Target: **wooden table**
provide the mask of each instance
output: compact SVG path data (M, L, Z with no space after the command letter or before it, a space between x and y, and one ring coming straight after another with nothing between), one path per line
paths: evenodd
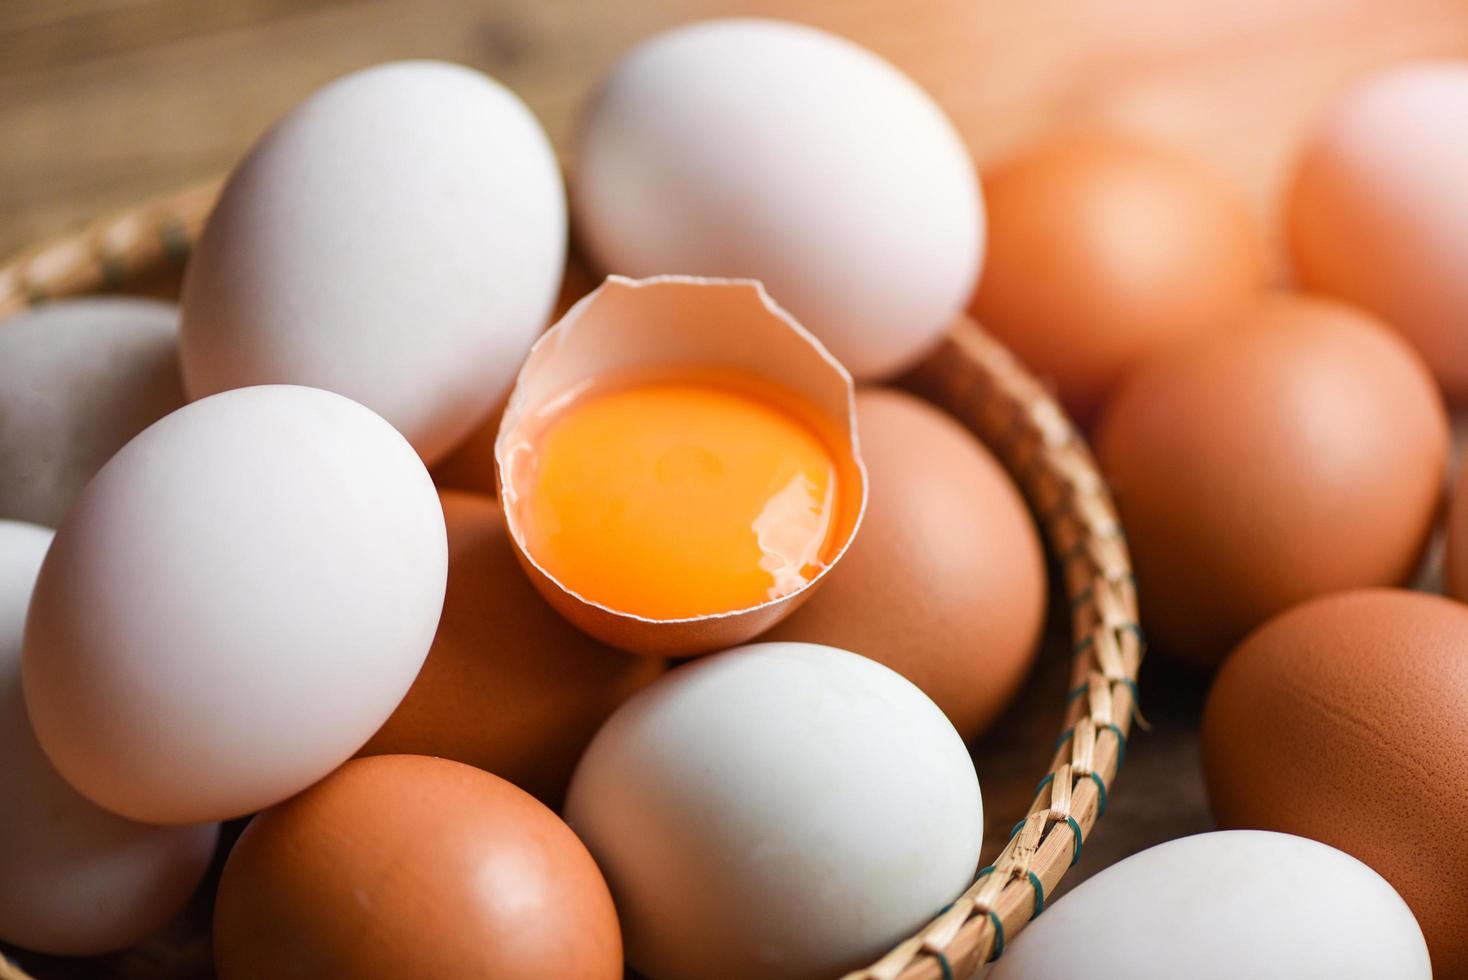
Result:
M0 21L0 256L129 202L226 170L274 118L318 85L356 67L400 57L443 57L481 67L517 89L564 146L578 106L603 70L635 41L658 28L698 16L727 12L777 14L841 31L893 59L934 92L954 115L981 164L1058 127L1112 127L1150 134L1192 149L1232 176L1254 204L1263 233L1273 238L1277 193L1308 119L1345 80L1407 56L1468 54L1468 0L783 0L477 0L251 0L226 4L167 0L2 0ZM1064 888L1142 847L1211 826L1197 760L1196 721L1207 681L1156 656L1145 665L1140 689L1151 732L1136 732L1109 809ZM1018 704L976 751L991 827L985 856L992 857L1025 807L1059 724L1067 668L1064 638L1055 637ZM75 963L23 958L42 977L206 975L207 885L199 901L168 934L127 956Z

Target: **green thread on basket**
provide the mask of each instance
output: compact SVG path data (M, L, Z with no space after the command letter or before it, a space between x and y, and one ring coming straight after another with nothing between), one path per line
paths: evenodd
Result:
M1038 782L1034 791L1034 795L1038 796L1043 790L1053 782L1056 773L1050 772Z
M1064 818L1069 825L1074 835L1074 845L1073 858L1070 866L1074 866L1080 859L1082 851L1083 837L1080 825L1073 816L1068 815Z
M952 970L946 955L940 951L934 951L934 955L938 962L944 980L955 980L955 976Z
M1108 723L1102 727L1111 731L1115 734L1118 744L1117 752L1116 771L1118 774L1125 760L1126 744L1126 738L1119 726L1114 723Z
M1074 728L1073 726L1062 731L1055 741L1052 751L1057 751L1073 737L1074 733Z
M994 865L989 865L979 870L975 876L974 881L976 882L989 874L993 873L995 869Z
M1107 803L1107 789L1105 784L1100 775L1093 771L1087 774L1093 781L1098 789L1098 811L1097 815L1098 819L1104 815Z
M1088 683L1083 683L1067 692L1067 703L1072 703L1077 699L1086 693L1089 687Z
M988 913L989 918L995 929L995 947L992 955L990 959L991 962L999 959L1003 954L1005 946L1005 935L1002 921L994 911L990 910Z
M1034 905L1031 920L1037 919L1044 910L1045 906L1045 896L1043 884L1037 875L1034 871L1028 871L1028 878L1034 890Z

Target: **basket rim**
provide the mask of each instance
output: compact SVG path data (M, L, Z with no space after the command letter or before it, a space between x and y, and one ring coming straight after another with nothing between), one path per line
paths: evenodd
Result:
M1004 946L1044 909L1045 901L1081 854L1084 842L1104 810L1137 712L1137 672L1146 649L1138 619L1136 589L1124 534L1110 492L1081 433L1050 392L976 322L960 314L937 349L906 378L911 387L968 425L1004 463L1043 529L1050 558L1058 565L1069 605L1074 654L1064 722L1049 767L1037 785L1031 806L994 862L979 871L972 885L933 919L870 966L847 973L841 980L945 980L970 975L1003 954ZM80 230L26 249L0 267L0 319L49 300L107 291L184 264L222 188L223 179L213 178L101 218ZM0 980L32 979L0 954Z

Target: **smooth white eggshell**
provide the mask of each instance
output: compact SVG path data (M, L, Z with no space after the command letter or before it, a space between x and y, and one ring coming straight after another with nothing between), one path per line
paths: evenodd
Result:
M1298 980L1309 977L1336 980L1428 980L1432 975L1426 944L1419 926L1404 901L1380 875L1351 856L1314 840L1267 831L1221 831L1172 840L1136 854L1097 874L1054 903L1008 946L989 980L1075 980L1080 977L1114 977L1132 980L1235 980Z
M832 976L876 958L964 890L975 872L983 830L980 788L964 744L944 715L920 690L890 669L844 650L804 643L755 643L678 667L625 703L600 730L580 763L569 793L565 815L607 875L621 919L630 964L662 980L720 977L814 978Z
M83 798L54 771L34 737L25 710L21 684L21 649L26 610L53 532L36 525L0 520L0 802L0 940L44 953L75 956L92 955L128 947L150 935L178 913L195 890L209 865L218 833L217 823L178 827L149 826L118 817Z
M138 432L184 403L177 355L178 311L172 304L129 297L100 297L53 302L0 322L0 517L57 527L74 497L107 459Z
M415 678L434 636L445 590L447 549L442 511L429 474L406 441L381 418L338 394L297 386L262 386L226 392L186 406L141 433L104 467L69 512L41 571L27 626L23 669L26 700L39 741L62 774L85 795L120 814L156 823L179 823L235 817L272 804L310 785L353 754L390 715Z
M513 92L474 70L441 62L411 61L381 65L343 77L310 96L276 124L232 175L189 264L183 295L182 362L190 397L261 383L293 383L333 390L365 404L401 430L429 464L442 457L505 398L520 363L550 314L558 292L566 250L565 195L553 149L535 118Z
M591 260L605 271L639 277L668 273L762 279L772 297L805 325L860 379L888 375L908 366L934 343L970 297L983 260L984 214L975 167L956 129L928 95L892 65L853 43L810 27L767 19L711 20L667 31L642 44L619 63L590 107L579 135L571 186L578 232Z

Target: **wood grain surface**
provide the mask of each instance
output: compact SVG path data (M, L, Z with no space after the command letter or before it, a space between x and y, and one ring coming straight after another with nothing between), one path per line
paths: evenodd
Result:
M126 203L226 170L273 119L315 87L351 69L398 57L443 57L483 68L519 91L564 149L579 105L607 66L641 37L678 21L720 13L778 14L843 32L894 60L937 95L954 115L981 164L1056 129L1108 127L1150 134L1198 152L1236 180L1255 206L1262 233L1274 239L1277 195L1307 121L1332 92L1364 71L1411 56L1468 55L1468 0L686 0L417 0L241 0L231 3L152 0L0 0L0 257ZM1144 666L1140 692L1152 730L1136 732L1108 810L1065 888L1137 849L1210 827L1197 759L1196 720L1207 680L1154 657ZM976 751L991 829L985 855L991 858L1027 805L1059 724L1068 663L1065 640L1056 635L1018 703ZM207 976L206 894L169 932L131 955L73 962L17 955L38 977Z

